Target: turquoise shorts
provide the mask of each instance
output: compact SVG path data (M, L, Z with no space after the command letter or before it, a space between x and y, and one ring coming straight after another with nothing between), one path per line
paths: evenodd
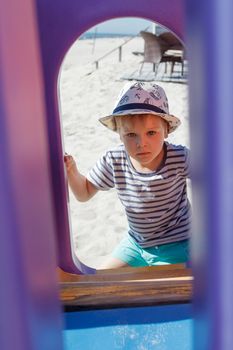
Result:
M189 239L177 242L160 245L148 248L142 248L129 236L125 237L115 249L112 254L112 256L126 263L131 266L136 267L150 266L170 264L185 263L189 261Z

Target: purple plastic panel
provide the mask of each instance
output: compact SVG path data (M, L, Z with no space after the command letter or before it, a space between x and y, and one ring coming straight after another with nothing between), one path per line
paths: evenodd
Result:
M48 153L48 141L45 118L45 109L43 97L43 83L37 37L37 27L34 15L33 0L1 0L0 5L0 155L1 170L0 175L0 319L0 350L35 350L43 349L58 350L62 348L62 342L61 333L62 325L56 276L56 253L54 216L51 198L50 177L50 167Z
M169 28L183 40L184 30L184 11L183 0L147 0L143 2L140 0L122 0L114 1L98 0L98 4L95 0L76 1L58 0L37 0L41 45L43 61L44 76L46 88L46 102L49 120L50 155L51 159L54 197L54 205L56 212L57 235L59 256L59 265L64 271L75 273L94 273L95 270L89 268L75 258L75 264L72 256L70 232L68 218L66 195L66 188L64 174L63 155L60 120L58 108L57 93L58 75L62 61L66 53L75 40L84 32L93 26L99 23L113 18L122 17L139 17L155 21Z
M40 42L43 58L43 74L46 84L46 102L49 130L46 125L42 94L43 79L41 79L35 27L32 21L31 8L32 0L1 0L0 5L0 140L0 161L1 165L0 180L0 230L1 234L0 255L0 273L1 279L0 298L1 314L0 350L61 349L59 307L57 303L57 293L55 275L56 262L54 236L57 231L61 267L68 271L78 272L72 260L70 244L60 129L57 101L57 77L61 63L66 52L75 39L83 32L98 23L115 17L135 16L154 20L166 26L183 39L183 1L160 0L121 0L114 2L103 0L68 1L38 0L37 5L40 24ZM193 252L195 279L196 316L198 321L195 330L195 349L231 350L233 342L233 309L232 305L233 285L232 277L233 217L233 141L232 134L233 126L232 111L233 71L231 59L233 55L233 42L231 35L233 4L231 0L208 0L204 1L188 0L187 23L189 38L189 60L191 108L191 140L193 156L194 237ZM52 165L53 193L50 187L50 160ZM53 208L55 208L56 227L55 229ZM52 142L48 146L48 134Z
M216 350L231 350L233 346L233 209L233 120L232 112L233 92L233 66L232 62L233 52L232 26L233 20L233 0L208 0L204 1L188 0L187 23L189 39L189 56L190 91L191 142L193 157L193 197L194 203L193 254L195 282L195 299L196 321L194 338L195 349Z

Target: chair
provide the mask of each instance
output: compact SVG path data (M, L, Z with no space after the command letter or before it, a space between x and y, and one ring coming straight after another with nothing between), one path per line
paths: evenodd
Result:
M157 73L158 68L160 63L165 63L165 74L167 71L167 63L171 63L171 76L173 73L176 62L181 64L181 74L183 77L184 69L184 48L182 44L177 37L170 32L165 32L159 35L158 36L152 33L144 31L139 32L144 40L144 58L140 69L140 73L141 73L144 63L148 62L149 63L153 63L153 72Z
M153 72L157 72L158 67L162 57L161 45L160 44L157 36L152 33L144 31L141 31L140 34L144 40L144 57L140 70L140 74L142 70L144 63L153 63Z
M171 63L171 74L173 73L174 69L175 63L180 63L181 65L181 74L183 77L184 69L184 47L183 45L177 37L170 32L165 32L163 33L162 33L158 36L162 50L164 49L162 57L160 62L165 64L165 74L167 71L167 63Z

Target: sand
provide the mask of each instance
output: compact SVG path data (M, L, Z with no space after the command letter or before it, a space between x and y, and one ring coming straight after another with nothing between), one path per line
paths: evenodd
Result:
M84 174L91 168L102 153L107 149L120 143L118 135L108 130L98 122L98 117L110 114L120 90L127 81L122 79L124 75L139 69L143 57L134 55L133 51L143 51L144 43L142 37L137 37L130 41L122 47L122 59L120 63L118 49L99 61L99 69L95 69L94 61L125 42L128 38L107 38L94 40L79 40L75 42L65 57L60 74L60 84L61 120L63 128L63 135L64 151L73 155L76 160L79 171ZM127 223L123 209L114 189L109 191L100 192L88 202L79 203L70 191L69 209L71 221L71 233L73 240L76 254L84 263L97 268L102 261L109 255L115 246L127 232ZM169 101L170 113L178 116L181 120L182 124L175 133L169 136L168 141L177 144L189 145L188 120L188 83L158 82L165 89ZM144 69L152 69L152 65L148 63Z

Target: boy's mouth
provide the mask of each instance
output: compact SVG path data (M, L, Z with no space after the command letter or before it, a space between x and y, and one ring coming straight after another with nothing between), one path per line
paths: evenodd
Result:
M136 156L145 156L150 154L150 152L140 152L136 154L138 155Z

